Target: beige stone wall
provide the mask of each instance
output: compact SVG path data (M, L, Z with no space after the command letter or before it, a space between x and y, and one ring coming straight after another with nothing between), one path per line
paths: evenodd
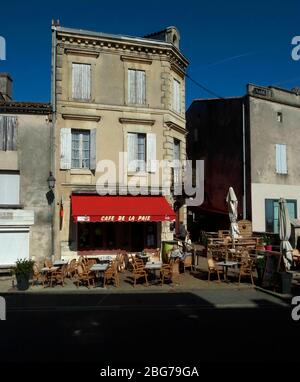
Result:
M68 242L70 235L70 196L73 190L95 191L97 179L101 174L86 170L60 170L60 128L97 129L96 160L111 160L119 166L119 152L127 151L126 132L156 133L156 148L157 160L173 159L173 138L181 140L181 157L185 160L185 84L183 70L187 63L183 56L171 44L151 43L113 39L113 40L88 35L84 36L60 31L57 36L56 79L56 141L55 149L57 186L56 191L58 202L63 194L64 204L64 224L61 230L59 226L59 205L56 205L56 240L56 252L59 258L60 251L67 254ZM91 100L84 102L75 102L72 98L72 63L83 63L91 65ZM146 74L146 105L129 105L127 100L128 86L127 72L129 68L134 69L144 70ZM181 103L180 113L174 112L172 103L173 91L173 77L180 81ZM165 231L169 224L161 223L163 236L169 239L172 234ZM147 173L143 178L150 180L151 174Z

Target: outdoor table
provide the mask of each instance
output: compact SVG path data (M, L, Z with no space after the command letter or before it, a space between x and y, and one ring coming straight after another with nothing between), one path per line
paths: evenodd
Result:
M160 260L159 262L147 262L145 266L144 267L145 270L150 270L153 275L153 281L155 284L156 280L156 271L161 269L163 264Z
M68 262L67 260L58 260L54 262L53 265L54 266L60 267L69 263Z
M95 272L97 273L97 277L100 278L100 273L102 273L106 271L108 269L109 265L108 263L103 263L105 264L96 264L92 265L92 268L91 266L90 271Z
M218 262L217 265L222 266L224 269L224 275L225 281L228 281L227 275L228 273L228 269L229 267L233 267L239 264L238 262L234 261L220 261L222 262Z
M41 268L41 272L46 272L44 273L50 274L50 284L48 285L52 286L52 276L53 272L57 271L60 268L57 266L51 266L53 267L48 268L50 267L45 267Z

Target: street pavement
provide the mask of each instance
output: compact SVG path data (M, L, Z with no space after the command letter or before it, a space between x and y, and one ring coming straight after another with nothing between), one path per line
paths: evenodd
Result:
M291 350L295 344L300 344L299 321L292 321L290 300L281 298L252 288L237 290L213 289L169 291L155 292L135 291L131 293L111 293L91 294L59 293L45 294L11 293L1 294L6 298L7 308L7 321L0 321L0 353L2 365L9 368L16 363L39 366L44 364L61 366L71 364L70 374L81 364L88 374L98 373L100 367L108 365L153 365L157 364L170 365L185 364L193 366L208 365L226 365L253 364L299 363L299 353Z

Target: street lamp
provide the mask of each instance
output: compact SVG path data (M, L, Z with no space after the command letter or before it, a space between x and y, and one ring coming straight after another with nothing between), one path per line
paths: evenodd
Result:
M50 190L53 190L55 188L55 184L56 180L51 171L50 170L49 177L47 179L48 186Z

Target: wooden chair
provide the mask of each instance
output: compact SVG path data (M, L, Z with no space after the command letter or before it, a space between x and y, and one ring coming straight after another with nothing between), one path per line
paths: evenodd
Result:
M63 265L57 270L52 273L51 278L51 285L49 286L52 286L52 284L54 281L57 285L58 284L60 283L63 287L64 285L64 278L65 280L67 266L65 265Z
M76 261L77 263L76 259L72 259L68 265L67 264L66 275L71 278L76 274Z
M118 287L120 286L119 276L118 275L118 271L117 266L118 268L118 263L115 261L110 265L104 273L104 278L103 285L104 289L108 281L113 281L115 286Z
M150 255L150 260L153 261L159 261L160 259L160 249L158 248L151 249L147 248L145 248L143 252L149 255Z
M213 274L217 274L218 279L219 283L221 281L220 277L220 274L223 274L224 276L224 271L220 268L217 265L213 259L214 258L209 257L207 258L208 268L208 281L210 281L210 275Z
M161 283L162 287L165 281L169 281L169 282L173 283L173 273L171 264L163 264L160 272L161 276Z
M171 258L169 262L170 267L171 265L172 273L172 277L174 282L178 283L179 281L179 274L180 276L179 267L180 259L178 258Z
M249 258L244 258L241 263L239 275L239 286L242 277L250 277L252 285L254 285L253 276L253 260Z
M192 255L188 255L184 257L183 262L184 270L184 272L186 268L190 268L190 271L194 270L193 269L193 257Z
M90 282L92 282L92 284L95 288L95 284L94 275L89 271L87 271L85 270L83 265L82 264L78 264L77 267L76 272L77 270L77 281L76 279L77 288L79 287L79 283L80 283L84 284L86 281L88 288L90 288Z
M116 258L117 268L118 272L124 272L126 267L125 264L125 257L123 253L122 252L118 252Z
M46 279L46 275L42 274L39 269L36 263L34 263L33 268L32 286L33 286L35 282L41 282L43 286L47 278Z
M53 263L51 259L47 258L46 258L44 262L45 267L50 268L53 266Z
M146 282L146 285L149 286L147 275L147 273L145 269L144 270L144 265L136 265L134 262L133 264L133 272L134 284L134 288L136 285L136 281L141 278L144 278Z

